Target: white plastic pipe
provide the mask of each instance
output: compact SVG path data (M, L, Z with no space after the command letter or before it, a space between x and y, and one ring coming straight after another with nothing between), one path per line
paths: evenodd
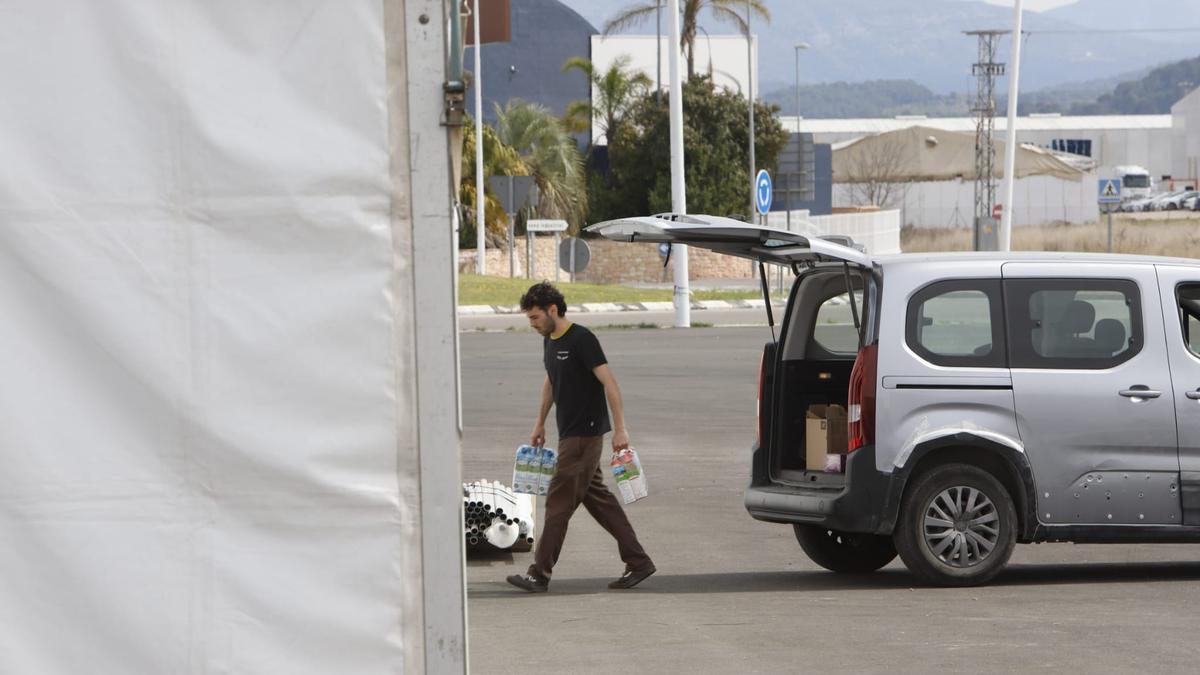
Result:
M1009 251L1011 247L1014 185L1015 181L1016 137L1016 117L1019 85L1022 21L1022 0L1015 0L1014 11L1014 29L1012 35L1012 49L1011 53L1012 65L1009 83L1004 173L1003 178L1003 193L1000 232L998 247L1000 251Z
M519 535L519 531L517 527L507 525L503 522L497 521L487 528L483 534L488 543L498 548L504 549L509 548L515 544Z

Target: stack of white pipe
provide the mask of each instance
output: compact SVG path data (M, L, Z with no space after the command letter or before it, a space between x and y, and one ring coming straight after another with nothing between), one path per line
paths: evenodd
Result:
M463 485L464 509L464 537L467 545L472 548L488 545L500 549L529 550L535 539L534 507L531 495L514 493L510 487L498 482L484 480Z

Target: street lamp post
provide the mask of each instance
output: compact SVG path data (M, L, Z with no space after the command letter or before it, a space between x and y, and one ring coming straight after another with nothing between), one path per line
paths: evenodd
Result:
M746 28L748 64L748 117L749 139L749 170L750 194L750 209L749 213L752 223L756 210L756 187L755 183L756 173L755 146L754 99L753 78L754 74L751 23L751 1L746 0Z
M473 83L475 120L475 177L476 235L476 273L481 276L486 275L486 228L484 200L485 196L484 188L483 161L481 52L480 19L479 21L481 0L474 0L471 7L474 37L474 79Z
M800 52L805 49L809 48L809 44L804 42L800 42L794 45L795 53L795 87L796 117L797 123L796 132L799 133L799 121L801 116L800 109Z
M661 103L661 77L662 73L661 60L661 43L662 39L661 22L661 11L662 0L656 0L656 67L655 90L655 99L656 103Z

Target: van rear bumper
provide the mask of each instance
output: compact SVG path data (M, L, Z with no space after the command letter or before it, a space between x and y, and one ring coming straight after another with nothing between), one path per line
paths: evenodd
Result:
M867 533L885 533L880 529L890 529L895 520L885 515L892 475L878 472L875 466L874 446L864 446L848 456L845 483L839 487L803 486L773 482L748 487L744 498L746 509L753 518L767 522L813 524L844 532Z

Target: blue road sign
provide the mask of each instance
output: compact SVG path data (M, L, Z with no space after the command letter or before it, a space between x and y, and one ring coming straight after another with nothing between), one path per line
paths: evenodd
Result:
M757 209L760 214L766 214L770 209L772 201L773 184L768 172L764 169L758 172L755 182L755 201Z
M1098 187L1098 202L1101 204L1121 203L1122 181L1119 177L1114 179L1100 179Z

